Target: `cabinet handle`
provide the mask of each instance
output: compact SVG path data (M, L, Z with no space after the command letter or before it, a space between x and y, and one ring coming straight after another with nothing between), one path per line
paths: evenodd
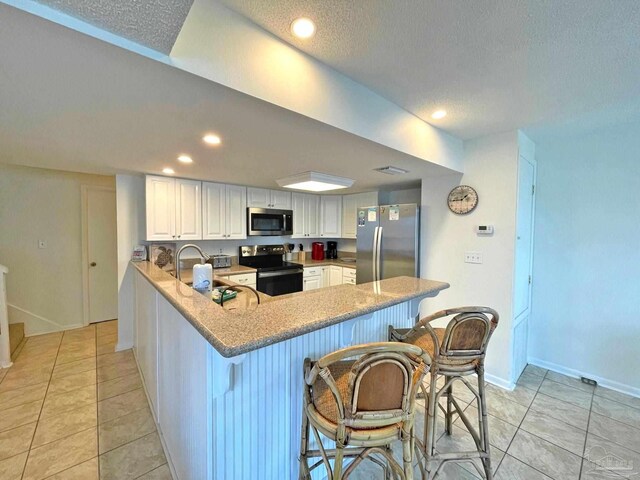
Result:
M181 238L181 235L178 235L178 238Z
M174 235L171 237L175 239L177 237Z

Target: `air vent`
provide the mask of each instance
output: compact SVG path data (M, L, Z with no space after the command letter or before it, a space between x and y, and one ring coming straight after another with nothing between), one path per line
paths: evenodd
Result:
M398 167L390 166L385 166L387 167L383 167L374 169L374 170L385 174L394 175L399 175L408 173L409 171Z

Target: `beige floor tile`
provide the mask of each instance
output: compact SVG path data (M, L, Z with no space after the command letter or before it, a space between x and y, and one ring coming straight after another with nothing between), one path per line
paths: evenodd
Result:
M593 393L595 389L595 386L583 383L580 379L571 377L554 372L549 371L545 378L545 379L549 380L584 391L589 393Z
M476 447L471 435L466 431L454 425L452 435L443 434L437 441L436 449L440 453L467 451L475 451ZM498 467L504 455L503 451L496 447L490 448L492 464L492 468L494 472ZM468 463L460 463L460 466L473 474L478 474L473 466ZM482 468L479 460L473 461Z
M520 429L514 439L507 453L515 458L539 471L556 480L578 480L580 472L581 462L581 458L571 453L564 449Z
M52 375L52 380L58 378L83 372L91 370L96 370L96 360L93 356L88 358L73 362L55 366Z
M537 393L533 390L529 389L522 386L518 385L511 391L489 384L487 384L486 389L489 398L490 395L496 396L500 396L506 399L517 403L526 407L529 407Z
M118 339L118 334L116 333L97 337L97 345L100 346L100 345L113 344L117 343Z
M37 421L42 405L42 400L39 400L10 408L0 410L0 432L1 432Z
M118 333L118 321L111 321L109 322L102 322L97 325L97 336L100 337L116 334Z
M543 381L543 377L524 371L520 377L517 382L518 385L532 390L537 391Z
M97 359L97 363L98 367L101 367L120 363L125 362L135 362L135 358L132 349L127 350L100 355L98 355Z
M63 353L59 354L56 360L56 366L78 361L83 359L90 358L95 358L96 352L95 350L90 350L86 351L83 351Z
M93 428L72 435L56 441L31 450L26 465L23 480L39 480L63 471L93 458L97 455L97 429Z
M44 334L31 336L27 337L27 341L31 343L45 342L55 340L61 341L63 334L63 332L54 332L52 333Z
M0 478L3 480L20 480L22 477L22 475L27 458L29 452L25 452L10 458L0 461Z
M90 353L95 355L96 347L95 343L93 341L89 342L81 341L83 342L75 342L61 345L57 356L77 353Z
M9 369L5 368L0 368L0 383L3 380L7 373L8 373Z
M39 400L43 400L46 392L48 384L47 382L41 383L8 391L0 394L0 408L4 409L9 408Z
M506 398L503 395L497 394L493 391L486 390L487 407L488 413L513 425L518 426L524 417L527 411L527 407Z
M0 433L0 460L3 460L29 450L34 430L35 432L36 422L35 422Z
M104 400L142 387L142 382L139 373L137 372L134 374L106 381L98 384L98 401Z
M138 372L137 365L134 360L128 360L113 364L98 367L97 372L97 377L99 383L121 377L131 375Z
M501 463L496 475L495 480L551 480L551 478L514 458L507 454Z
M171 475L170 470L167 464L165 464L138 478L137 480L173 480Z
M625 466L634 474L627 477L635 480L640 477L640 454L623 447L598 436L588 433L585 449L584 458L590 462L606 469L611 469L611 460L613 459L621 468Z
M47 369L39 369L32 371L9 371L0 384L0 393L2 393L24 387L48 382L51 376L51 371Z
M599 396L594 396L592 408L592 412L608 417L636 428L640 428L640 410Z
M625 475L624 477L617 474L590 462L584 458L580 480L611 480L636 479L638 476L638 471L636 471L632 467L630 472L619 472Z
M36 368L47 367L51 367L54 365L57 354L57 352L52 354L36 355L28 355L24 356L20 355L14 359L14 365L8 370L24 370Z
M153 433L129 443L100 456L100 468L101 480L123 480L134 479L153 470L167 462L157 433Z
M588 410L591 406L591 402L593 395L590 393L570 387L551 381L545 379L540 387L539 392L565 402L571 403L575 405Z
M97 355L102 355L112 353L114 353L116 350L117 343L108 343L110 344L101 345L97 347Z
M113 397L109 398L98 403L98 419L100 424L128 414L140 409L148 406L147 398L142 388Z
M127 415L119 417L111 421L99 424L99 453L101 454L114 449L132 441L147 435L156 431L156 426L149 408L143 408Z
M589 410L584 409L570 403L565 402L543 394L539 393L535 398L530 408L573 426L586 431L589 418Z
M507 449L517 431L517 427L510 424L492 415L488 415L490 444L504 451ZM478 413L477 408L470 406L464 412L478 432ZM466 429L466 427L460 419L458 419L455 424L462 429Z
M576 428L549 416L534 410L530 410L521 425L521 429L526 431L579 456L583 453L586 436L586 431Z
M59 394L46 396L41 417L43 418L59 414L93 403L97 403L97 394L95 385L89 385L70 392Z
M64 332L63 340L67 339L76 338L88 338L95 337L96 333L96 329L94 325L90 325L85 327L68 330Z
M99 480L99 463L98 456L87 461L70 468L52 476L47 478L47 480Z
M92 385L96 384L96 370L89 370L84 372L79 373L54 379L52 379L49 385L48 393L53 395L55 394L68 392L88 385Z
M71 411L57 415L43 418L39 420L33 441L32 448L38 447L65 437L96 426L97 424L97 404L90 404L82 407L76 408Z
M634 397L612 390L602 387L597 387L594 392L595 395L601 397L635 408L640 409L640 398Z
M632 450L636 452L640 453L640 430L628 425L598 414L592 411L589 426L589 432Z
M529 373L537 375L543 377L547 374L548 370L537 366L531 365L530 364L525 368L524 373Z

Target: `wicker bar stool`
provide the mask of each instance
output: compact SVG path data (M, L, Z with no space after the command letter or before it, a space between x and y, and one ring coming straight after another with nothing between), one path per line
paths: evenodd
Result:
M421 389L425 397L425 418L424 443L416 442L424 453L426 462L421 474L429 480L435 478L447 462L471 461L477 470L488 480L493 479L491 463L484 378L484 363L488 342L498 324L499 318L498 313L489 307L473 307L456 308L440 311L420 320L412 329L396 330L389 326L389 339L417 345L430 355L432 359L429 380L429 391L421 384ZM445 432L450 436L452 432L453 415L457 413L474 440L477 450L472 452L456 452L438 453L436 449L436 435L437 407L443 411L445 418ZM478 429L475 428L453 396L453 384L457 381L463 383L473 394L476 400L478 409ZM430 322L454 315L445 328L433 328ZM466 377L477 374L477 390ZM472 459L481 459L484 472L481 471ZM438 391L437 384L440 377L444 377L444 385ZM443 394L446 398L446 408L440 405L439 401Z
M328 478L333 480L346 479L363 460L368 459L383 468L386 478L413 479L413 430L416 407L416 395L430 364L430 358L418 346L394 342L379 342L348 347L329 354L314 362L307 358L304 364L305 388L304 387L299 479L311 479L311 471L322 464L326 469ZM399 440L403 445L403 466L392 457L390 444ZM320 433L336 443L335 449L324 449ZM311 429L319 448L313 450L309 448L309 435ZM352 462L343 470L345 457L352 457ZM309 466L309 460L316 458L316 462Z

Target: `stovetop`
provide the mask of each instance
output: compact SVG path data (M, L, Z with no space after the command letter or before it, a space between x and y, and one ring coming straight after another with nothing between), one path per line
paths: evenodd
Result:
M260 272L294 269L304 267L299 264L284 261L283 256L286 248L282 245L256 245L254 246L243 246L239 247L239 251L238 264L245 266L255 268Z
M253 267L257 269L258 273L262 272L275 271L295 269L302 269L303 265L295 263L282 261L280 265L263 267Z

